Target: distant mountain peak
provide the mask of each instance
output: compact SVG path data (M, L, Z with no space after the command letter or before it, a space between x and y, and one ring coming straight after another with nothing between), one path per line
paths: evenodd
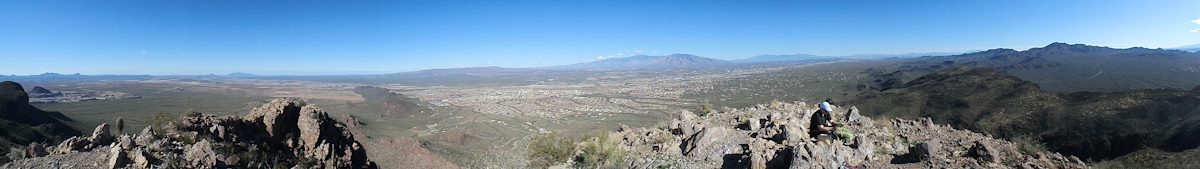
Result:
M243 77L258 76L255 74L247 73L243 72L234 72L226 75L226 76L239 77Z
M1091 46L1082 44L1071 44L1060 42L1055 42L1041 48L1046 49L1069 49L1074 48L1089 47L1093 47L1095 46Z
M40 86L34 86L30 91L30 93L41 94L46 94L53 93L53 92L47 89Z
M1101 50L1113 50L1113 48L1106 47L1102 46L1094 46L1083 44L1070 44L1059 42L1055 42L1041 48L1033 48L1028 51L1062 51L1085 52L1089 52Z
M1047 45L1046 48L1052 48L1069 47L1074 45L1062 42L1054 42L1052 43ZM1081 44L1075 44L1078 45L1083 45Z

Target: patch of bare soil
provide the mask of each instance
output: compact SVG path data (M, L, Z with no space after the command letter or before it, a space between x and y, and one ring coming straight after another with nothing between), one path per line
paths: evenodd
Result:
M374 139L367 141L368 153L382 168L408 168L431 169L454 169L461 168L449 160L439 154L430 151L419 141L415 139L403 137L397 138L384 138Z

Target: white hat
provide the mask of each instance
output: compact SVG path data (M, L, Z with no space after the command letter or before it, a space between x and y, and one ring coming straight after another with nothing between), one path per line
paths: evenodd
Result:
M823 110L827 111L828 112L833 112L833 110L831 108L830 104L827 102L821 102L819 105L819 107Z

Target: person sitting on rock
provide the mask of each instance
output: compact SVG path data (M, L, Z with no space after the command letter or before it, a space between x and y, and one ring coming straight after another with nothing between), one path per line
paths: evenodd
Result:
M844 125L834 122L831 115L833 110L832 110L828 100L819 104L820 109L819 109L810 117L810 134L812 137L816 137L822 134L830 134L836 139L842 140L845 144L850 145L850 140L853 140L854 136L849 129L843 127Z

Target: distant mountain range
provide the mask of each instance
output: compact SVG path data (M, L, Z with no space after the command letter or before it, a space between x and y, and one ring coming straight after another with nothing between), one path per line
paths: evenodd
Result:
M734 64L780 63L811 62L824 62L869 59L906 58L925 56L937 56L958 54L960 53L949 53L940 52L936 53L920 53L898 54L865 54L845 56L825 56L805 54L773 55L760 55L743 59L725 60L710 58L687 54L677 54L661 56L654 56L642 55L620 58L613 58L591 62L559 66L543 67L550 69L569 69L602 70L645 69L697 68L702 67L724 66Z
M534 73L539 74L554 74L559 71L577 70L582 71L605 70L630 70L653 69L678 69L707 68L756 64L781 63L788 64L810 62L826 62L856 60L883 59L888 58L908 58L924 56L931 56L941 54L957 54L955 53L911 53L907 54L867 54L844 56L824 56L804 54L778 55L761 55L744 59L726 60L705 57L688 54L677 54L656 56L644 55L637 55L628 57L612 58L590 62L565 65L529 68L507 68L495 66L433 69L387 74L382 75L379 77L400 78L427 78L432 77L436 78L455 77L481 77L526 74Z
M1116 91L1132 89L1149 89L1162 88L1189 89L1200 83L1200 53L1161 49L1151 49L1138 47L1122 49L1079 44L1053 43L1046 46L1022 51L1002 48L958 55L921 57L897 61L894 68L879 67L865 73L877 76L903 76L904 81L945 68L956 67L978 67L993 68L998 71L1037 83L1045 90L1060 92L1091 91ZM881 81L880 83L897 83Z
M710 58L687 54L672 54L674 55L656 56L640 55L628 57L606 59L592 62L558 66L544 67L548 69L573 69L596 70L611 70L634 69L648 69L671 68L690 68L712 66L725 65L733 62L723 60Z
M749 58L732 60L732 62L747 63L752 63L775 62L787 62L810 61L832 61L843 60L847 58L841 57L823 56L804 54L793 54L791 55L760 55L753 57Z
M234 72L226 75L224 76L235 77L251 77L258 76L260 75L248 73L242 72Z
M1192 44L1194 45L1179 46L1181 47L1171 48L1172 49L1185 51L1194 52L1200 52L1200 44Z
M455 68L433 69L387 74L382 76L393 77L413 78L432 77L457 76L493 76L508 75L518 73L522 73L530 71L535 69L523 68L506 68L495 66L490 66L486 67L473 67Z
M730 60L734 62L745 62L745 64L760 64L760 62L786 62L809 61L833 61L856 60L892 59L917 58L920 56L937 56L963 54L961 53L910 53L906 54L863 54L839 56L818 55L804 54L776 55L762 55L752 56L752 58L744 59Z
M845 58L856 59L879 59L902 58L908 58L930 56L940 56L957 55L965 53L970 53L968 52L925 52L921 53L915 53L893 54L857 54L855 55L841 56Z
M637 55L628 57L612 58L591 62L554 66L527 68L507 68L495 66L430 69L406 72L372 75L339 75L343 76L359 76L401 78L443 77L473 77L511 75L521 73L572 70L626 70L649 69L675 69L698 68L738 65L779 63L788 64L807 62L825 62L897 58L908 58L924 56L937 56L959 54L957 53L936 52L932 53L882 54L864 54L844 56L825 56L805 54L761 55L743 59L725 60L705 57L688 54L677 54L657 56L643 55ZM0 76L8 80L36 81L91 80L140 80L153 79L157 77L196 77L217 78L222 77L245 78L280 78L284 76L261 75L243 72L234 72L222 76L213 74L203 75L169 75L165 76L137 75L92 75L48 73L24 76ZM337 75L314 76L315 77L329 77Z

